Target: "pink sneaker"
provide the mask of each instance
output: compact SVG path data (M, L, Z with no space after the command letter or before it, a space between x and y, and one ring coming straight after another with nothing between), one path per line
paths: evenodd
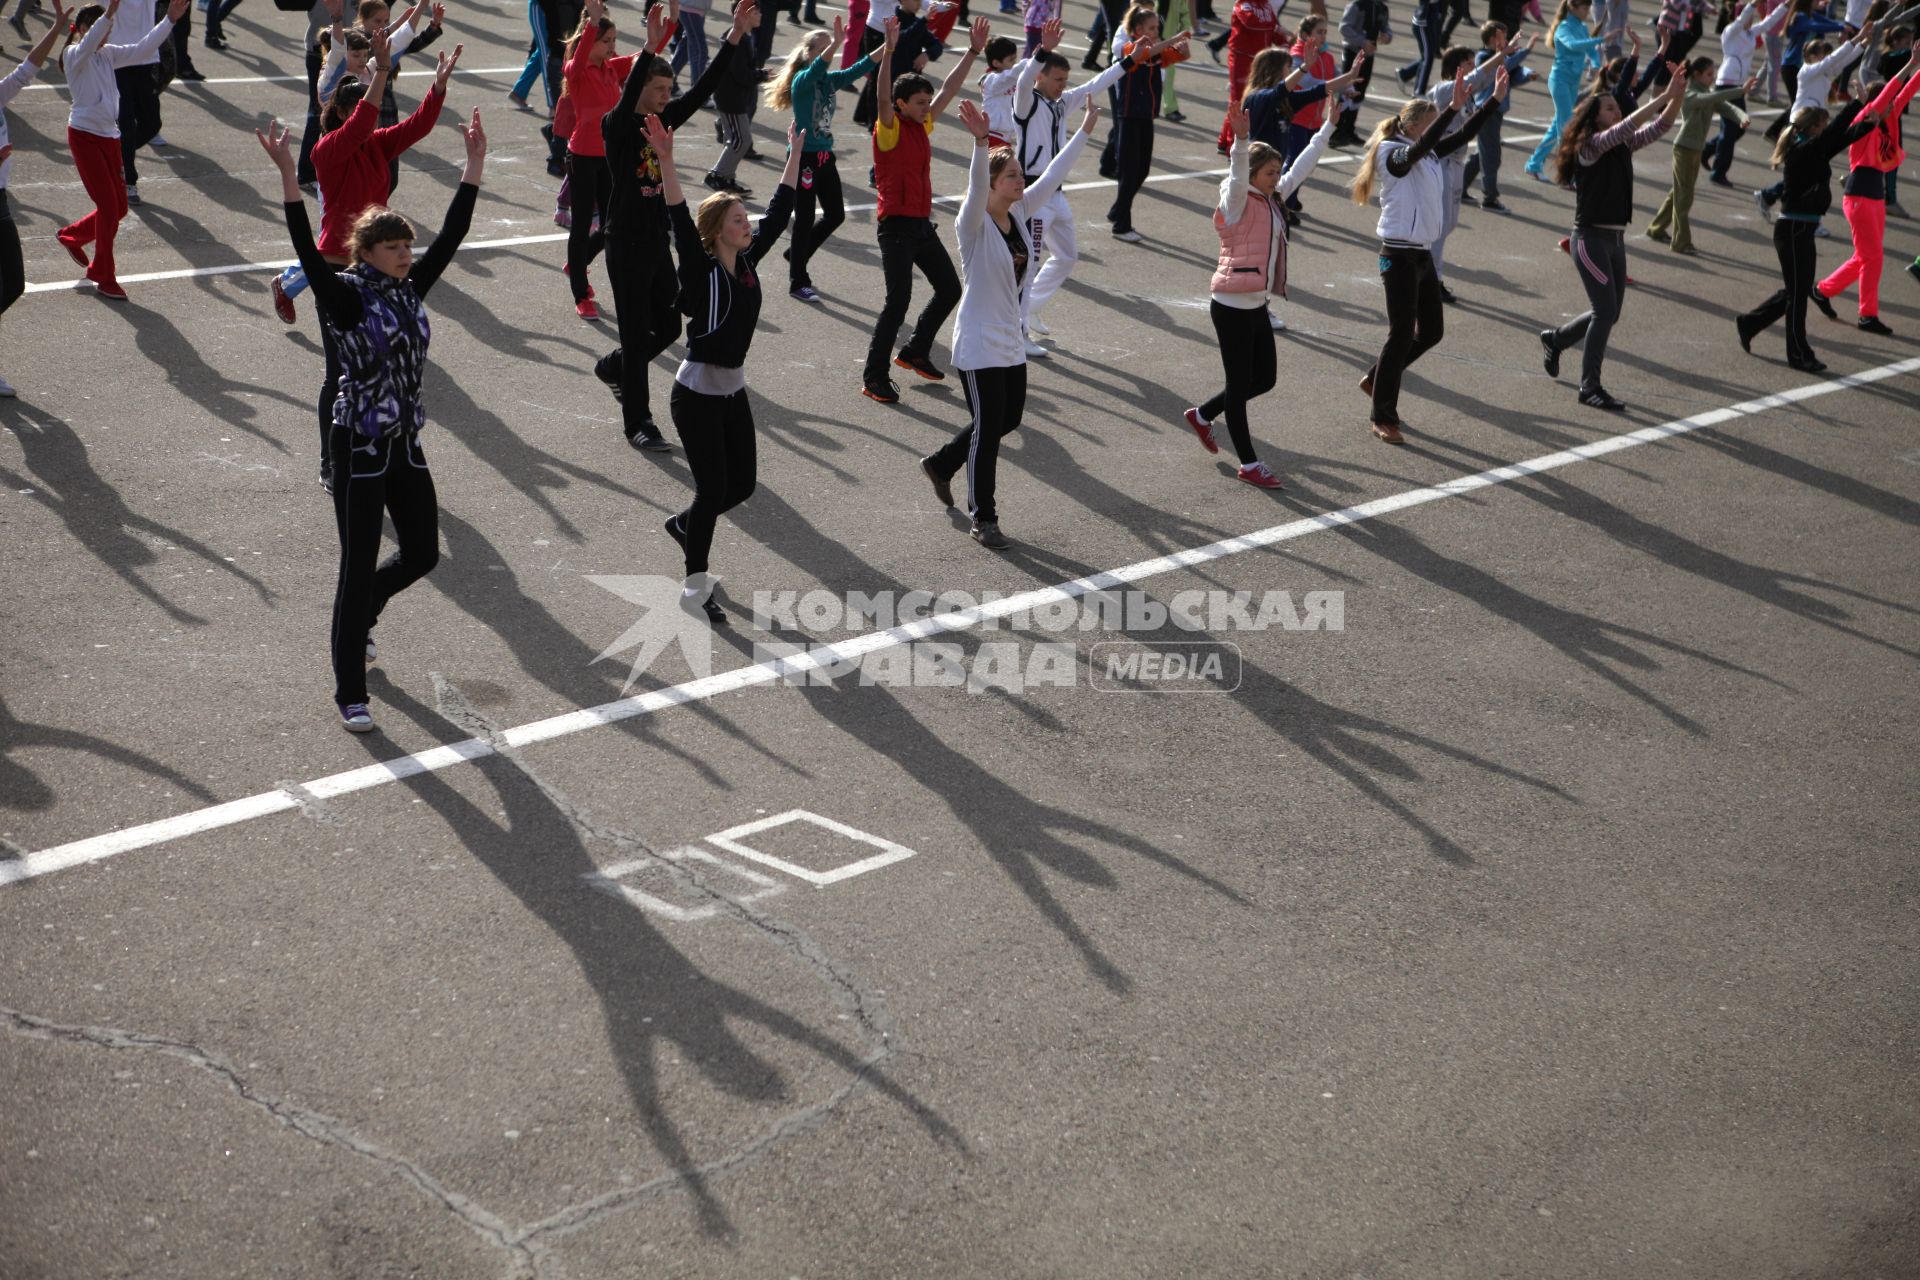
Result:
M1257 462L1239 467L1237 472L1238 478L1251 485L1265 489L1278 490L1283 488L1280 478L1272 472L1264 462Z
M576 303L575 309L577 314L584 320L598 322L602 317L595 301L591 298L587 298Z
M1212 425L1202 418L1197 407L1186 409L1184 416L1185 422L1195 434L1204 448L1210 453L1218 453L1219 447L1215 440Z

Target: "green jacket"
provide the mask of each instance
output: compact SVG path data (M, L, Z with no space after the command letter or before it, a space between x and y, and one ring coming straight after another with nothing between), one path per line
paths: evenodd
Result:
M1673 145L1677 148L1699 151L1704 149L1709 124L1716 114L1732 124L1743 127L1749 122L1746 114L1731 104L1734 99L1743 96L1743 86L1735 86L1705 91L1689 87L1684 96L1681 109L1681 125Z

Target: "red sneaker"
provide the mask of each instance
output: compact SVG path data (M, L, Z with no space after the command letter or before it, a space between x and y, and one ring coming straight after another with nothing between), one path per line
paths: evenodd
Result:
M1212 425L1202 418L1197 407L1185 409L1184 420L1198 438L1203 447L1210 453L1217 453L1220 449L1214 437Z
M1563 237L1558 240L1558 247L1561 252L1570 254L1570 237Z
M270 289L274 309L278 317L287 325L293 325L298 321L293 299L286 294L281 277L277 275L271 279Z
M90 267L89 259L81 241L71 236L64 230L56 234L57 241L64 247L77 264L84 268Z
M592 301L597 296L589 280L587 284L585 298ZM570 264L563 264L562 269L563 274L571 279L571 268Z
M1262 489L1279 490L1284 488L1280 478L1272 472L1264 462L1257 462L1239 467L1237 474L1241 481Z
M575 307L577 315L584 320L598 322L603 318L593 298L589 297L576 302Z
M101 297L118 302L128 301L128 294L116 281L96 282L95 287L96 293Z

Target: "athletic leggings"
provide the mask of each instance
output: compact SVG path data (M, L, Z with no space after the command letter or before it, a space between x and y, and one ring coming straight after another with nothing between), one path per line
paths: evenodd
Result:
M596 216L603 218L611 192L611 171L605 157L573 154L571 158L571 222L568 239L569 282L575 303L586 300L589 288L589 266L605 245L605 232L593 230Z
M795 289L813 284L808 268L811 259L845 220L843 191L834 153L829 150L803 154L797 182L792 223L792 243L788 253L790 261L790 288ZM815 215L816 205L819 211L818 220Z
M25 281L22 247L6 189L0 186L0 314L4 314L24 293Z
M1844 196L1842 202L1843 212L1852 231L1853 255L1817 286L1828 299L1839 295L1857 280L1860 291L1859 316L1863 318L1879 316L1879 285L1883 267L1883 251L1886 217L1886 201L1868 197Z
M1561 132L1570 118L1578 102L1581 80L1579 74L1564 76L1556 70L1549 77L1549 88L1553 104L1553 112L1549 126L1524 167L1528 173L1538 176L1543 173L1547 160L1554 152Z
M629 241L609 245L607 266L618 325L620 347L604 366L620 381L624 429L629 438L639 432L656 433L651 416L648 371L653 361L682 336L682 319L677 307L678 283L673 261L663 242L644 245Z
M1398 399L1403 371L1444 337L1444 309L1439 280L1428 249L1381 246L1379 264L1389 320L1389 334L1369 375L1373 380L1372 422L1380 425L1399 424Z
M1754 309L1740 318L1749 334L1757 334L1784 316L1786 323L1786 346L1789 360L1796 363L1810 363L1816 358L1806 335L1806 314L1809 291L1815 286L1815 222L1782 217L1774 226L1774 243L1782 271L1783 287Z
M1422 22L1416 18L1413 31L1419 56L1402 68L1403 74L1411 73L1414 94L1418 96L1427 93L1431 74L1444 49L1446 37L1443 32L1446 16L1445 10L1438 4L1428 6L1426 21Z
M120 134L119 142L125 182L131 186L139 180L134 154L159 134L161 127L160 93L157 81L158 65L149 64L117 68L115 74L120 100L117 124Z
M1576 227L1571 238L1570 252L1589 299L1589 309L1555 330L1554 344L1562 351L1583 343L1581 392L1600 389L1600 373L1612 327L1619 319L1626 291L1626 254L1623 231Z
M338 395L339 381L342 371L337 342L333 330L322 316L320 327L325 368L323 384L319 396L317 411L320 434L320 475L323 482L333 475L332 433L335 429L333 421L333 407ZM344 268L347 264L346 260L328 259L331 265Z
M745 389L727 396L712 396L693 391L676 381L670 396L670 413L696 487L693 502L678 516L685 533L685 569L688 577L708 571L710 549L718 517L746 500L756 488L756 442L750 403Z
M931 467L948 480L964 467L968 483L967 506L976 523L998 522L995 500L997 463L1000 439L1021 426L1028 374L1025 364L959 371L971 421L930 459Z
M327 441L336 479L333 496L340 547L339 571L332 617L331 644L337 704L366 703L365 651L368 635L389 600L432 570L438 559L437 502L433 480L416 437L406 432L370 442L345 426L333 426ZM379 562L383 518L392 518L398 549L383 562Z
M1258 461L1251 440L1247 417L1248 402L1270 391L1277 381L1275 343L1265 307L1245 308L1231 307L1214 299L1209 307L1225 375L1225 388L1199 407L1200 416L1210 422L1217 421L1224 411L1228 431L1241 465L1248 465Z
M713 165L712 173L724 178L733 178L740 161L751 146L751 114L720 112L717 117L726 147Z
M1115 234L1133 230L1131 213L1133 200L1144 184L1151 168L1154 138L1154 121L1150 118L1121 117L1113 120L1112 135L1116 145L1116 166L1118 189L1107 216Z
M117 283L113 248L119 225L128 211L119 140L68 127L68 141L82 184L96 208L61 230L60 234L82 246L92 244L96 247L85 277L97 283Z

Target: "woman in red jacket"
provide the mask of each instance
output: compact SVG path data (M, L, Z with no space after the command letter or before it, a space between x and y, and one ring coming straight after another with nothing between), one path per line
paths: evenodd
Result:
M320 121L321 135L312 156L324 208L317 248L327 262L342 268L352 265L351 230L367 208L384 205L389 197L390 164L433 129L444 103L447 82L461 56L463 45L439 56L434 82L428 95L407 119L385 129L376 125L392 67L386 35L377 30L370 33L372 82L364 86L353 76L342 80L324 104ZM332 493L332 479L325 442L332 420L341 368L335 335L323 320L321 330L327 375L317 408L322 439L320 484Z
M1870 333L1889 337L1893 331L1879 319L1879 285L1883 267L1883 248L1889 179L1904 161L1900 120L1907 105L1920 89L1920 61L1910 61L1902 73L1894 74L1876 94L1869 85L1869 109L1881 113L1881 124L1850 146L1850 166L1843 188L1842 210L1853 234L1853 255L1834 272L1815 286L1815 303L1832 316L1829 302L1858 280L1860 294L1857 328Z
M1229 80L1228 118L1223 122L1218 139L1218 151L1228 155L1232 142L1231 113L1239 105L1254 57L1269 47L1287 48L1291 37L1279 27L1279 7L1271 0L1237 0L1232 9L1227 43Z

